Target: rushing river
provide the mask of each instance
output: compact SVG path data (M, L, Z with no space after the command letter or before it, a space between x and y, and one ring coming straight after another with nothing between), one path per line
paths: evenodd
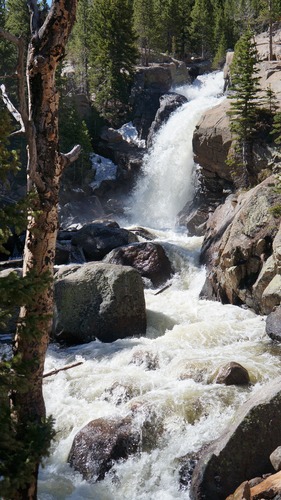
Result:
M249 310L199 299L199 293L204 282L205 271L197 265L202 238L188 236L182 232L173 229L176 215L192 195L192 172L194 168L191 143L193 130L202 112L220 101L217 95L222 84L222 75L214 74L203 78L192 85L180 89L191 101L175 112L157 136L153 150L145 161L143 178L128 203L131 222L144 225L153 232L155 239L162 242L176 272L167 289L157 296L152 288L145 291L148 327L146 337L119 340L110 345L96 342L64 349L51 344L46 361L46 372L76 361L83 361L82 365L48 378L44 381L44 394L48 413L53 415L58 435L45 466L40 473L39 500L89 499L100 500L168 500L189 498L188 490L179 489L180 458L188 454L193 454L205 444L218 437L239 406L264 383L281 374L280 357L265 334L265 320ZM130 414L132 408L140 408L135 414L136 422L149 414L154 422L154 443L151 449L143 451L116 465L103 481L95 484L87 483L67 465L67 457L74 437L79 430L91 420L101 417L124 416ZM252 384L248 387L222 386L212 382L217 369L229 361L240 362L249 372ZM132 362L139 358L149 361L142 363Z

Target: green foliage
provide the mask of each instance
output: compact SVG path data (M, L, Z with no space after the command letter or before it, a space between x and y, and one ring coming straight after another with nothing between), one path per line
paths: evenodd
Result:
M155 27L156 19L156 15L153 2L150 0L134 0L134 9L133 14L134 28L137 35L140 48L144 51L144 59L143 63L147 66L150 50L153 49L157 45L156 38L156 32Z
M274 138L274 142L278 145L280 145L281 143L281 112L279 112L275 114L273 120L273 126L271 134L272 134Z
M214 22L213 15L213 6L210 0L195 0L195 2L191 13L192 23L191 21L190 33L194 46L195 51L202 56L202 58L208 57L212 54L213 48L213 26Z
M118 125L123 122L129 110L129 103L130 88L133 81L134 69L138 54L135 44L135 36L133 30L133 6L131 0L97 0L92 4L91 13L92 29L90 63L91 68L90 83L90 87L95 96L94 103L101 115L114 125Z
M0 363L0 386L1 388L0 401L0 484L1 498L9 499L16 498L16 493L19 489L23 489L28 482L30 477L34 470L34 466L42 461L42 457L48 456L49 445L54 436L53 423L52 418L48 418L43 421L35 423L30 421L20 425L16 422L11 414L10 405L10 396L13 390L25 392L25 377L19 374L20 360L14 358L9 361L3 359Z
M27 39L30 33L30 19L29 12L26 0L6 0L6 16L5 29L17 36L22 36Z
M80 0L78 4L76 19L76 22L73 29L67 46L68 56L75 66L75 72L74 76L77 91L85 93L88 97L89 93L89 59L91 48L91 32L92 30L90 13L91 9L91 4L90 0Z
M228 158L228 164L231 166L236 163L237 167L242 167L242 174L244 187L251 183L251 179L253 163L252 148L253 139L256 128L256 121L259 97L259 79L256 75L257 51L256 46L253 40L253 33L248 29L242 36L235 46L235 52L231 69L231 75L232 91L229 96L231 100L231 108L229 114L231 122L230 127L234 140L234 148L232 149Z
M78 159L69 166L64 175L64 179L66 179L73 183L81 185L86 174L91 168L91 164L89 156L92 151L92 147L89 132L86 123L80 117L77 111L74 100L70 98L65 97L61 99L61 104L59 112L60 136L60 149L64 152L68 152L73 146L73 142L74 140L81 145L82 149Z

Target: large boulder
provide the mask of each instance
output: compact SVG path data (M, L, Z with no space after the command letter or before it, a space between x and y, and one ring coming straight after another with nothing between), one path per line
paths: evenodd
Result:
M260 476L265 473L274 471L269 459L270 454L281 444L281 428L280 424L281 414L281 378L279 377L262 388L245 403L238 411L233 421L221 437L204 450L196 466L192 477L191 488L191 499L196 500L223 500L241 484L245 479Z
M133 244L117 248L111 252L105 257L104 261L113 264L120 264L133 267L145 278L150 279L153 285L157 286L161 285L171 277L172 273L172 266L162 246L159 243L146 242L142 243L133 243Z
M140 274L132 268L104 263L89 263L82 265L62 266L57 272L55 282L55 301L56 307L54 325L54 340L68 344L76 344L89 342L96 338L104 342L112 342L119 338L129 337L144 334L146 330L146 317L143 284Z
M74 234L71 240L72 246L80 248L83 252L86 261L100 260L113 249L120 246L125 245L138 240L135 236L127 230L119 227L118 225L114 226L101 223L92 223L86 225Z
M242 193L238 196L232 195L228 197L224 205L219 206L209 219L200 257L201 263L206 265L207 269L206 281L201 295L209 299L217 299L225 303L229 303L238 305L245 304L259 313L268 314L280 303L281 295L280 279L281 263L281 242L280 215L272 209L280 204L280 195L275 188L279 177L272 176L249 191Z
M103 479L105 475L111 468L114 462L119 459L126 459L129 455L138 451L138 447L140 440L140 431L133 427L131 417L110 419L101 418L91 421L76 434L69 455L68 460L71 466L76 470L80 472L85 480L97 481Z

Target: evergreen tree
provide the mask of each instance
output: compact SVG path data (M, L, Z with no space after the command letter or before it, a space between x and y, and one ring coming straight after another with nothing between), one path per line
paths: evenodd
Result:
M236 176L240 177L239 184L247 187L254 182L253 156L252 152L253 138L256 127L257 104L259 100L259 79L256 66L258 58L256 46L253 40L253 33L248 29L236 44L233 62L231 66L231 75L232 93L228 96L231 100L231 109L229 113L231 121L230 127L234 138L235 144L232 154L228 159L229 164L236 167Z
M93 4L91 10L92 31L90 60L91 68L91 77L90 82L92 91L95 95L94 103L101 115L114 125L118 125L124 120L129 109L129 103L130 88L133 81L134 68L138 55L135 43L136 39L133 30L133 5L131 0L96 0Z
M66 180L71 182L71 184L82 185L87 173L91 170L90 154L92 151L92 147L89 132L86 123L80 117L76 108L73 98L64 95L61 100L61 104L59 112L59 123L60 147L63 152L69 150L73 143L73 137L75 137L77 142L81 145L82 151L77 160L70 165L68 169L64 173L64 184Z
M133 5L134 9L133 11L134 29L138 38L138 42L140 47L142 51L142 60L143 64L148 65L150 52L152 49L156 47L156 39L155 26L156 22L154 6L153 2L150 0L135 0Z
M75 73L74 77L76 82L76 88L80 93L84 93L89 97L89 56L91 48L91 36L92 26L90 14L91 6L91 0L80 0L78 4L76 22L67 47L68 51L68 57L72 60L75 67Z
M26 0L6 0L6 21L5 26L6 30L17 36L23 36L27 40L29 36L30 32L30 17L28 8Z
M197 54L200 54L203 59L212 55L213 51L213 8L212 4L210 0L195 0L195 2L191 12L191 19L190 34L193 44L195 50Z

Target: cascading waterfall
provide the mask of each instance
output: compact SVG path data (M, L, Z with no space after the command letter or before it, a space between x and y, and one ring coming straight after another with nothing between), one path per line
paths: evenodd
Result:
M190 192L190 179L193 166L191 143L192 130L202 111L218 102L216 96L220 87L221 75L202 76L197 84L181 89L192 101L173 114L166 125L159 132L153 150L146 161L144 176L134 194L132 205L134 222L152 226L155 239L168 242L165 247L176 272L170 283L170 287L157 296L152 289L145 290L148 326L146 337L122 339L108 345L97 341L84 345L61 349L54 345L49 348L45 370L49 371L77 361L84 362L80 366L45 379L44 394L48 414L52 414L56 421L57 437L45 466L40 473L39 500L185 500L189 498L188 485L181 489L179 480L182 458L187 455L192 457L204 445L220 435L224 426L231 420L236 409L265 382L281 374L279 355L273 348L264 331L264 319L245 309L198 299L204 281L205 271L198 266L198 256L202 239L163 229L173 225L177 211L183 207ZM134 424L139 427L144 416L151 418L152 424L150 446L122 462L117 463L101 482L95 483L87 482L67 464L67 458L73 439L77 432L91 420L101 417L124 417L133 414ZM252 384L248 387L222 386L213 382L218 368L229 361L240 362L249 372ZM150 365L145 362L133 362L137 359L151 360Z
M174 89L179 93L185 96L189 101L173 113L167 123L163 125L158 133L151 151L145 156L142 174L131 198L129 212L134 223L152 227L173 227L176 219L177 214L192 197L193 192L192 177L194 166L192 144L192 140L194 129L203 111L218 104L223 97L217 97L221 94L223 87L223 77L220 71L207 76L204 75L198 78L194 85L187 85Z

